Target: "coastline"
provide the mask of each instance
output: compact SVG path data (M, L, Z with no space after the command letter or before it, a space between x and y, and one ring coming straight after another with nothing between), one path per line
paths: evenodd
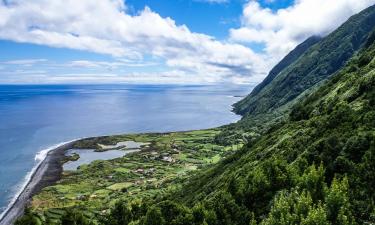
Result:
M16 195L6 209L0 216L0 225L12 225L18 218L22 216L32 197L40 192L45 187L53 185L62 178L63 167L65 155L66 151L73 148L83 149L88 148L95 148L94 145L104 139L104 140L110 137L122 136L124 134L112 134L114 135L97 136L81 138L61 143L41 151L36 154L35 159L40 159L39 163L30 171L30 175L24 185ZM151 134L160 134L183 133L195 130L187 130L189 131L163 132L156 132ZM45 153L44 157L40 157L39 155ZM206 130L205 128L200 130Z
M39 192L43 188L47 186L51 185L57 181L61 178L62 170L62 165L61 161L65 156L65 151L73 147L73 146L78 140L72 140L51 148L43 151L47 151L46 155L34 168L31 172L30 177L26 182L24 186L20 191L14 198L2 215L2 218L0 218L0 225L9 225L14 223L17 218L23 214L25 208L29 202L32 196Z

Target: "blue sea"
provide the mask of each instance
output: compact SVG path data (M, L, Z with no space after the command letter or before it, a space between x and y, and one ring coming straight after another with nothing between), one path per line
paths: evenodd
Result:
M24 184L28 174L38 162L37 154L43 150L60 143L83 137L124 133L153 132L178 131L216 127L236 121L239 117L231 112L231 105L241 99L235 96L243 96L250 92L251 86L197 86L163 85L0 85L0 214Z

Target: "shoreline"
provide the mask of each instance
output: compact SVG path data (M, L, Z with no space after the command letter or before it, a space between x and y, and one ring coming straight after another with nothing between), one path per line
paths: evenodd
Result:
M76 139L66 142L61 143L41 151L36 154L35 158L38 159L40 154L45 152L45 156L39 162L30 172L30 176L18 193L16 193L13 199L9 204L4 212L0 216L0 225L11 225L24 213L24 209L28 206L32 197L46 187L54 184L61 179L63 170L63 160L65 157L65 152L73 147L78 143L83 143L87 141L90 143L96 143L101 140L110 137L120 136L124 134L113 134L115 135L110 135L87 137ZM152 132L150 133L157 134L182 133L192 131L194 130L186 130L188 131L162 132ZM215 128L206 128L209 129L217 129ZM203 131L207 129L199 129ZM85 146L84 148L93 146ZM76 148L83 148L81 146Z
M51 185L57 181L61 178L62 170L62 165L61 161L65 156L65 151L73 147L75 143L84 139L76 139L56 146L42 151L47 151L45 156L31 171L30 178L28 179L23 187L14 197L14 198L7 208L2 214L2 218L0 218L0 225L9 225L14 223L24 212L25 207L29 204L30 199L43 188L47 186Z
M115 135L110 135L87 137L76 139L58 144L49 148L42 150L36 154L35 159L40 158L39 154L45 154L44 158L42 158L36 166L30 171L30 175L21 189L16 194L5 210L0 216L0 225L12 225L19 217L23 215L25 209L30 202L31 198L44 188L52 185L61 179L63 170L63 161L66 151L73 148L75 144L87 141L95 143L104 138L116 136L120 136L123 134L113 134ZM176 131L179 132L187 132L185 131ZM169 131L164 133L170 133Z

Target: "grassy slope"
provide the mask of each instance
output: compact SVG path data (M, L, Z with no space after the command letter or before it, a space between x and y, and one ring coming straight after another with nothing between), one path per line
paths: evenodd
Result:
M265 81L269 81L266 84L262 83L247 97L234 105L237 113L254 116L258 114L273 113L281 107L288 103L312 87L330 76L342 67L351 57L357 50L361 48L367 37L375 25L375 6L373 6L356 15L355 15L339 28L318 43L310 48L296 60L282 70L276 75L270 73L271 81L266 77Z
M272 201L276 193L282 190L290 190L300 185L297 180L307 173L309 166L322 164L325 169L324 178L327 186L331 185L333 178L347 175L349 179L349 190L353 213L358 221L373 221L375 196L372 189L375 185L372 177L375 175L374 157L375 153L375 101L375 44L370 49L353 59L351 63L315 92L293 109L290 120L272 128L254 144L245 148L232 157L226 159L212 168L191 179L180 193L180 199L184 204L193 205L199 202L209 202L213 199L222 191L231 193L239 205L245 206L248 211L254 212L258 221L266 216L272 205ZM280 165L274 163L281 159ZM323 198L318 199L323 202Z
M254 88L251 94L253 96L258 94L265 87L272 82L275 77L286 68L297 60L312 46L319 42L322 38L317 36L312 36L300 44L294 49L286 56L271 70L266 78L258 85ZM246 110L241 110L240 104L241 106L242 102L241 100L240 102L234 105L238 106L234 110L240 110L236 113L243 114L244 114Z

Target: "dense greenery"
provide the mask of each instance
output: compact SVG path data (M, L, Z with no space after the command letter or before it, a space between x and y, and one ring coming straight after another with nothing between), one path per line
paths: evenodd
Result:
M373 191L375 170L375 59L375 43L357 56L338 74L299 104L293 108L289 120L272 128L262 137L245 147L234 155L228 157L209 170L204 170L183 184L182 188L168 194L163 198L149 200L133 208L131 202L115 207L106 223L123 224L156 224L344 224L375 223L375 195ZM125 208L129 215L125 223L117 223L120 216L118 207ZM147 208L139 210L142 206Z
M117 143L130 140L144 143L139 152L111 160L100 160L81 166L75 171L64 171L62 179L54 185L45 188L38 194L34 196L31 202L32 216L28 215L20 220L29 220L29 217L41 224L60 224L64 217L70 218L84 209L85 213L80 215L80 219L90 219L96 220L98 215L107 214L119 199L143 199L161 195L177 187L181 181L196 171L218 162L222 158L232 154L244 144L239 143L225 146L214 143L214 137L221 131L218 129L184 132L149 134L121 135L85 139L75 143L74 148L93 149L97 151L106 151L102 146L112 146ZM65 157L63 162L77 160L79 155ZM127 150L122 147L115 147L119 150Z
M366 35L370 25L374 26L374 6L352 19L327 38L311 48L322 48L321 43L333 47L333 37L338 38L338 44L341 53L334 52L324 57L325 62L318 61L306 79L313 79L310 75L334 63L329 57L335 57L348 51L348 55L354 55L345 66L291 108L290 112L279 120L274 120L270 123L261 124L255 120L242 120L237 124L214 130L164 135L160 134L150 137L141 135L137 141L151 141L155 146L154 150L163 153L167 152L179 160L177 164L165 164L159 167L161 172L156 178L156 187L144 186L129 186L124 193L120 190L104 196L97 206L93 204L96 200L82 201L72 200L61 206L31 207L22 218L18 220L17 225L34 224L79 224L138 225L165 224L182 225L187 224L212 225L236 224L241 225L302 224L306 225L325 224L341 225L352 224L375 224L375 42L375 32ZM107 171L128 169L133 170L138 167L128 168L129 164L135 165L149 155L152 150L107 162L98 162L83 168L75 174L68 175L62 182L68 188L94 178L93 185L101 179L109 184L127 181L137 177L111 177L110 181L105 179ZM64 196L66 189L57 194L49 192L55 187L50 187L34 198L33 202L50 203L49 199ZM179 176L177 171L185 171L193 165L198 167L198 163L204 164L187 176ZM358 54L353 54L354 45L364 45ZM342 37L343 32L350 41L350 50L344 47L348 44ZM147 166L154 166L163 162L147 160ZM305 77L295 77L296 81L292 85L299 85ZM364 25L353 32L347 26L357 26ZM259 121L268 120L267 114L263 114L263 118L259 117ZM310 63L299 58L293 65L304 62ZM94 142L87 141L84 145L92 146ZM271 84L279 79L279 74ZM121 137L115 141L119 141L126 137ZM103 164L99 171L98 164Z
M353 55L358 49L362 48L369 34L375 26L375 5L351 18L338 29L309 48L305 52L301 51L302 54L292 54L300 57L297 59L293 58L286 67L281 66L282 70L277 69L280 65L276 66L265 80L255 88L251 94L241 101L235 104L235 112L245 115L254 116L258 114L271 113L285 109L287 104L296 99L297 97L306 92L315 85L329 77L343 66ZM297 49L305 50L306 48L300 48ZM275 68L278 73L274 73ZM289 54L286 58L290 58Z
M301 57L310 47L319 42L322 38L318 36L312 36L300 44L283 58L269 73L267 77L259 84L254 88L251 94L252 95L256 95L266 86L271 83L274 78L282 71ZM241 105L241 100L240 102L235 105ZM238 111L238 113L245 113L242 111ZM239 108L235 108L236 111Z

